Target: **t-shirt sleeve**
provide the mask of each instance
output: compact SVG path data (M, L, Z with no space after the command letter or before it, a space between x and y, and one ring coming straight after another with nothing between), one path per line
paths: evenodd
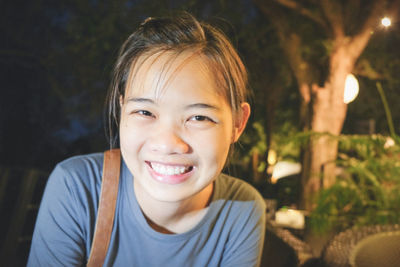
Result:
M82 222L85 211L85 207L79 204L82 200L77 189L78 185L71 174L66 170L62 166L58 165L51 174L47 183L40 207L32 240L31 248L27 266L31 267L36 266L82 266L86 263L85 235L86 235L84 227L85 223Z
M236 227L232 229L231 238L224 254L221 265L222 267L247 266L245 267L259 266L261 261L261 256L264 242L265 230L265 208L264 203L255 202L254 208L250 211L241 215L237 224L242 226L240 227Z

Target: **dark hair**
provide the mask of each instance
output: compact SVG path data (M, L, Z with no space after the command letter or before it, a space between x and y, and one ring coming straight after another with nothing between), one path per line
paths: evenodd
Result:
M145 55L168 52L178 55L184 52L190 52L198 54L207 59L208 66L212 69L211 73L215 75L215 79L217 86L231 107L234 116L240 115L240 104L246 101L247 81L247 72L240 58L226 36L218 29L208 24L200 22L189 13L184 13L173 17L153 18L149 18L144 21L135 32L131 34L122 46L113 73L112 80L107 99L108 131L107 132L111 148L118 146L118 139L120 115L120 98L124 97L127 84L135 80L131 73L136 66L138 59Z

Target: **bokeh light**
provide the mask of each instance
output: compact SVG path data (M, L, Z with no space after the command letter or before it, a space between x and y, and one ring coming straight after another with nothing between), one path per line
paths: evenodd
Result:
M383 26L388 27L391 25L391 19L387 17L383 17L385 18L382 18L381 23Z
M348 104L349 103L353 101L357 96L359 92L359 86L358 81L354 75L352 74L348 74L346 78L345 84L344 99L344 103Z

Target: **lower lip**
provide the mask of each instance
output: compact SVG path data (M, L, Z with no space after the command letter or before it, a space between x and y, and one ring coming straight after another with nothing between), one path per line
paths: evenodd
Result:
M159 182L173 185L182 183L189 179L192 174L193 174L194 170L194 168L188 172L183 174L175 175L164 175L156 172L150 167L152 166L147 165L147 167L152 177Z

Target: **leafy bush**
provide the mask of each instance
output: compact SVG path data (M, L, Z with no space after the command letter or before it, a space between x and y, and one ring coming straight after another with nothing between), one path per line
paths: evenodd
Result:
M336 183L332 187L322 190L317 200L317 204L310 216L310 227L317 232L323 232L331 230L338 231L354 226L395 223L400 223L400 145L398 137L390 138L378 135L366 136L351 135L351 136L339 136L339 154L337 162L338 169L342 172L338 175Z

